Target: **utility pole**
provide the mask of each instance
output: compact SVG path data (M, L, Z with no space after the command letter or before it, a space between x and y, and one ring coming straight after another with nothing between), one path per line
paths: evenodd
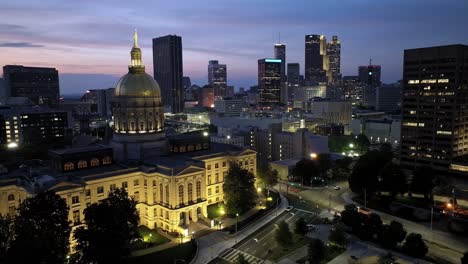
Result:
M455 207L456 206L455 202L456 204L455 199L455 190L456 189L452 188L452 204L453 202L452 211L452 218L454 217Z
M364 194L365 198L364 196L365 202L365 206L363 207L367 209L367 194L366 190L368 189L364 188Z
M235 232L235 244L237 244L237 231L238 221L239 213L236 213L236 217Z

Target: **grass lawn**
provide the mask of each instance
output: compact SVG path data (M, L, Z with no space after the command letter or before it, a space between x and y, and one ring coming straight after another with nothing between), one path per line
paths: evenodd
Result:
M185 260L188 264L196 253L196 247L195 243L188 242L165 250L146 255L138 257L131 258L128 263L131 264L152 264L156 263L161 264L171 264L175 262L175 259ZM176 263L184 263L180 261Z
M144 226L138 226L138 231L141 236L143 240L143 241L136 242L132 247L133 250L136 250L158 245L163 244L170 241L170 240L160 234L154 229L150 229Z
M274 261L276 261L285 256L302 247L306 245L311 241L308 237L305 237L294 234L293 237L293 243L290 244L286 247L284 247L277 245L277 247L272 250L271 254L269 254L268 259Z
M320 264L324 264L329 262L336 257L345 251L346 249L343 248L332 244L328 244L330 245L326 246L327 251L326 249L324 260L320 261ZM305 256L303 258L297 261L297 263L305 263L305 262L308 258L309 257Z

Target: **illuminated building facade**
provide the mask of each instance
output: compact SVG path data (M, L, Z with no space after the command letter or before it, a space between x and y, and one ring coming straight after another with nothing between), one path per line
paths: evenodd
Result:
M283 86L281 80L281 69L282 61L279 59L259 59L258 62L258 79L259 95L259 99L258 104L265 106L272 105L276 105L281 103L281 92Z
M294 92L296 88L301 86L300 69L300 64L298 63L288 63L287 66L287 74L288 94L288 101L293 102L291 101L295 101Z
M127 160L140 160L147 156L152 156L166 152L167 144L164 131L164 118L163 105L161 99L161 91L157 82L149 75L145 73L145 67L142 63L142 55L141 50L138 46L136 31L134 37L134 45L131 51L131 63L128 68L129 72L120 79L116 86L113 100L114 134L112 142L116 159L120 161Z
M327 59L326 54L327 49L325 36L321 35L306 35L305 38L305 80L304 80L306 84L312 84L320 82L327 82L328 57Z
M329 72L328 74L329 78L329 82L336 84L340 84L341 82L341 46L340 41L339 41L337 36L332 36L332 40L328 43L327 44L327 53L329 64Z
M404 68L402 96L401 158L401 165L412 168L423 165L431 166L435 169L446 170L452 162L454 158L466 155L468 151L468 142L467 138L468 122L468 46L462 45L443 46L404 50Z

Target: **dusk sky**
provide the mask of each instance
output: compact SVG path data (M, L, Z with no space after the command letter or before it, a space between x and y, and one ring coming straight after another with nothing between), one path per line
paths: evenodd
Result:
M468 44L468 0L418 0L386 1L382 0L334 1L254 0L236 1L231 0L181 1L145 1L87 0L75 1L53 0L22 0L18 1L3 1L0 6L0 65L17 64L59 68L62 94L81 93L86 90L113 87L121 76L127 72L133 29L138 28L140 46L143 51L143 61L148 73L152 75L152 61L151 38L171 34L182 36L183 48L184 76L189 76L194 84L203 85L207 83L207 61L214 59L228 65L228 85L248 87L257 83L257 59L273 56L273 44L278 41L278 33L281 33L281 42L287 45L287 62L299 62L304 72L304 34L324 34L328 39L337 34L342 44L342 75L357 75L357 66L368 64L369 59L382 66L382 78L384 82L393 82L401 79L403 49L448 44Z

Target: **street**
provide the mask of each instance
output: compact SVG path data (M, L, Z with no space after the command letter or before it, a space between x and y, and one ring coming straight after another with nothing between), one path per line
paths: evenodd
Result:
M225 250L219 254L217 258L209 263L236 263L239 254L243 254L244 256L250 263L255 264L263 263L267 258L270 253L276 250L281 250L277 244L275 238L276 225L282 221L286 221L289 225L292 232L293 230L295 221L302 217L309 223L316 217L316 213L296 209L294 209L289 212L285 212L280 215L271 222L251 234L246 238L235 245L231 248Z
M454 263L459 263L462 254L468 250L468 238L459 236L446 232L438 230L431 230L427 223L426 224L413 222L408 220L373 210L370 210L379 214L383 222L387 224L394 220L395 220L403 224L408 233L412 232L421 234L426 243L429 248L429 255ZM344 205L353 202L351 199L351 192L349 189L348 184L346 181L335 184L340 186L341 190L334 190L332 186L329 187L302 189L298 192L288 192L288 196L301 197L304 201L319 205L321 208L331 208L332 211L340 212L344 209ZM285 191L285 187L281 188Z

